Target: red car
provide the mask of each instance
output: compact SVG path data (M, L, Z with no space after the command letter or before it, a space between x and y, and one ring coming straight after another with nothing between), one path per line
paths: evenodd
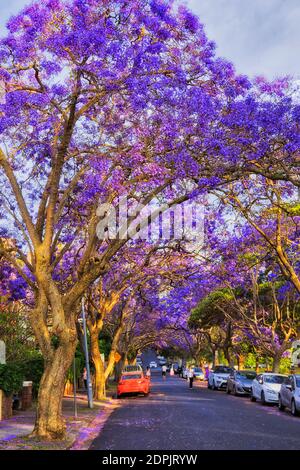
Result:
M150 380L144 376L143 372L127 373L123 374L118 384L117 393L118 398L125 394L141 394L148 395L150 391Z

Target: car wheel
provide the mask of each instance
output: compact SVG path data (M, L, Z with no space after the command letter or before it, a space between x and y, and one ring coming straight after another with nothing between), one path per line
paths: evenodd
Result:
M291 412L293 416L299 416L299 411L297 409L296 404L294 399L293 398L291 405Z
M210 389L211 389L211 386L208 380L207 384L207 388Z
M266 401L264 392L262 390L261 397L261 402L263 406L267 405L267 402Z
M216 388L214 380L213 379L212 388L211 386L212 390L216 390Z
M256 398L253 394L253 392L251 389L250 398L251 402L256 402Z
M279 394L279 398L278 407L280 411L284 411L285 409L285 407L282 403L281 397Z

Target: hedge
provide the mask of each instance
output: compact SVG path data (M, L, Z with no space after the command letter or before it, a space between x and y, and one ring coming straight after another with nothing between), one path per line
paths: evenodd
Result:
M12 393L17 393L21 390L24 379L24 372L18 364L4 364L6 365L0 364L0 389L8 396L14 394Z
M4 365L0 365L0 389L3 390L6 395L11 395L11 394L20 392L22 388L23 381L33 381L33 396L36 397L38 392L39 384L43 373L44 367L44 363L42 357L33 358L23 362L11 363Z

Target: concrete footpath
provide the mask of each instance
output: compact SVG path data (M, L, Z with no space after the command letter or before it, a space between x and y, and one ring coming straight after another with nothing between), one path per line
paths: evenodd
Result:
M63 400L63 413L66 419L67 425L67 437L64 441L52 442L43 441L27 437L33 430L35 418L35 407L27 411L16 411L11 419L0 421L0 450L85 450L89 448L91 443L100 432L102 428L109 416L118 406L118 400L113 400L111 397L104 401L95 401L93 409L89 409L88 406L86 394L79 394L77 397L77 405L78 415L75 419L74 412L74 402L73 397L65 397Z

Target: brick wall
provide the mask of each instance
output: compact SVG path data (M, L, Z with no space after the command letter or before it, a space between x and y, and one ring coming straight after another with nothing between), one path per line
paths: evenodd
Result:
M12 417L12 398L11 396L7 397L1 389L0 392L0 421Z
M22 402L21 408L23 411L28 409L31 407L32 403L32 382L23 382L23 386L21 398L21 404Z

